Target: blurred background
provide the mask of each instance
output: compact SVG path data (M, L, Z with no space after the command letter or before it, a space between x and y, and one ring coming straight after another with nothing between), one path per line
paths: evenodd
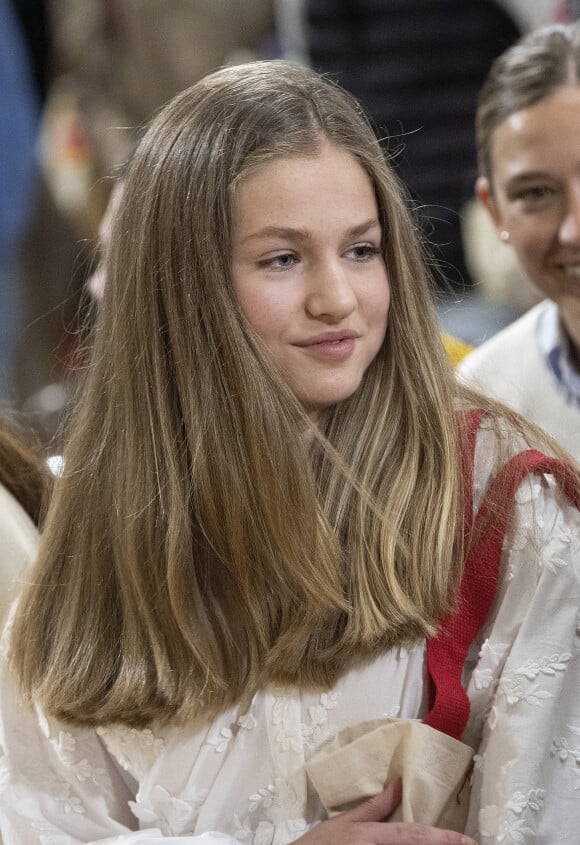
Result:
M220 65L281 56L327 72L362 101L385 148L411 192L423 232L431 245L437 303L442 327L470 345L478 345L536 303L536 294L472 198L476 172L473 124L478 91L492 60L523 32L549 21L575 19L580 12L574 0L277 0L0 0L0 403L23 412L46 441L53 437L72 393L82 356L82 328L97 305L90 300L99 294L98 264L109 196L148 118L172 96Z

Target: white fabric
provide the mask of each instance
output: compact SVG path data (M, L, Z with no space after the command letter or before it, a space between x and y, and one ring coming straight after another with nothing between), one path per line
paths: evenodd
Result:
M533 308L522 317L469 354L457 367L457 374L461 381L503 402L550 433L576 460L580 461L580 413L577 407L569 403L541 351L537 334L538 321L554 304L547 300Z
M14 498L4 487L0 484L0 625L3 624L9 607L15 597L18 585L18 581L23 571L32 561L36 552L38 536L35 526L28 515Z
M333 690L317 692L269 687L257 694L246 712L230 711L208 724L136 731L116 726L95 731L70 728L20 706L8 678L2 683L1 740L6 753L0 766L0 817L6 845L69 845L96 841L119 845L211 845L243 843L250 845L280 845L293 841L324 815L319 800L304 775L304 764L321 745L345 726L384 716L415 718L425 715L425 650L422 642L410 650L399 648L345 674ZM504 549L504 570L495 610L469 656L465 674L472 711L465 737L478 748L467 833L478 835L481 845L576 842L580 825L580 519L547 477L526 479L517 493L513 525ZM478 438L475 499L481 496L495 449L491 434L483 431Z

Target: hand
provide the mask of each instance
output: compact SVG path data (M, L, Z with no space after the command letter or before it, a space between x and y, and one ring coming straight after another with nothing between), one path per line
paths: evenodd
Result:
M476 845L475 841L461 833L434 828L423 824L385 821L400 803L402 792L401 780L397 779L376 796L349 811L336 816L330 820L321 823L295 842L295 845Z

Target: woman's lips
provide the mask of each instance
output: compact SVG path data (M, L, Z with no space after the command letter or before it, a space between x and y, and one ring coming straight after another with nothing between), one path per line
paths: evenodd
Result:
M341 332L329 332L310 338L295 345L303 349L311 356L322 360L335 361L339 361L347 359L353 353L358 335L354 332L350 331L345 331Z

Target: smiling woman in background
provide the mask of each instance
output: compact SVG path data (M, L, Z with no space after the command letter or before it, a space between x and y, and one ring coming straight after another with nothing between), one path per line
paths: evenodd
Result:
M578 461L580 457L580 25L545 27L526 36L495 61L481 92L476 121L480 176L477 183L477 195L488 210L502 240L513 247L524 272L547 299L467 357L458 369L462 380L498 398L550 432Z

